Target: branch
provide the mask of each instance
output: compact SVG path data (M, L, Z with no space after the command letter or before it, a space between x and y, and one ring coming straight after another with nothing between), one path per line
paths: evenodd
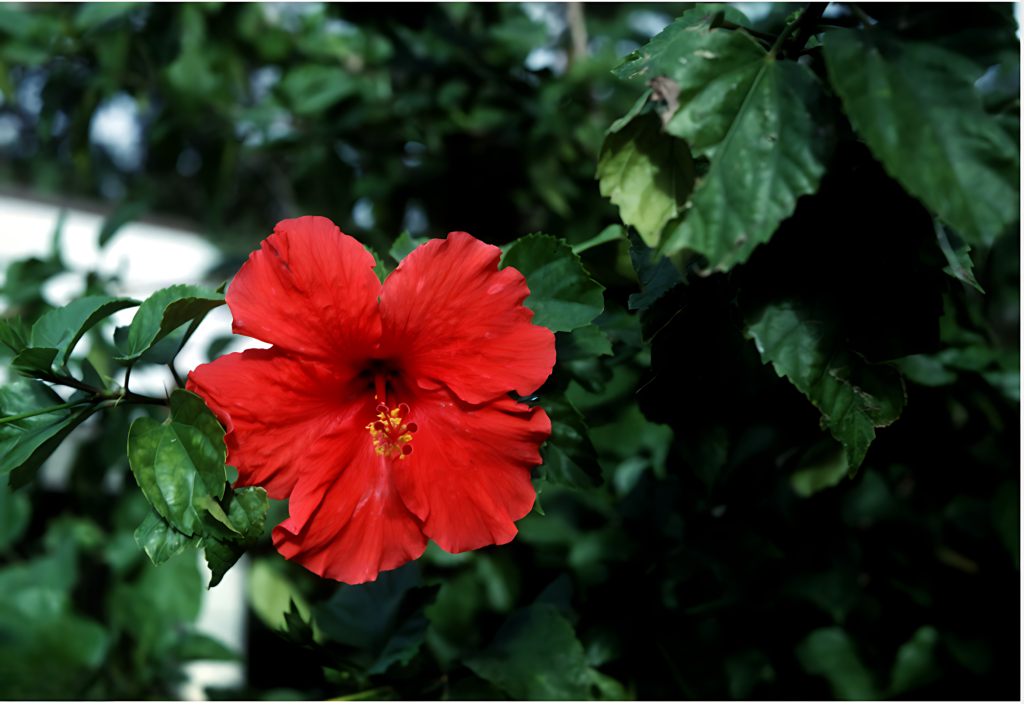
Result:
M37 376L42 380L58 385L66 386L92 394L92 401L119 400L130 403L167 406L167 401L138 394L127 391L127 387L123 388L122 392L115 392L99 389L73 378L49 373L44 373Z
M725 20L724 20L718 25L725 29L736 30L742 30L756 38L766 40L770 44L778 38L774 35L756 30Z
M791 38L785 43L785 47L782 53L782 58L797 58L809 39L813 35L815 26L828 6L829 2L816 2L808 5L793 24L793 30Z
M584 17L583 2L569 2L566 9L572 46L569 58L569 64L570 66L578 59L586 57L588 39Z

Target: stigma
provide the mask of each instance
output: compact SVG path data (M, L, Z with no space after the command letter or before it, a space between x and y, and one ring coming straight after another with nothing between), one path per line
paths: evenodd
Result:
M376 453L382 456L400 460L411 454L413 449L411 444L412 436L418 429L416 423L407 423L406 418L410 412L410 407L404 403L400 403L396 409L390 409L383 403L379 403L376 408L377 418L366 426L372 437Z

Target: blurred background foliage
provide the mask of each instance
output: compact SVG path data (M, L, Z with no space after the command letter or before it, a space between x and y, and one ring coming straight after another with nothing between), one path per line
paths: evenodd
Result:
M603 481L599 486L542 486L537 505L511 544L450 556L431 545L421 560L360 587L340 587L278 557L269 530L287 515L287 504L273 501L264 536L251 552L246 683L242 689L208 689L210 698L683 699L1019 699L1019 232L972 252L979 291L950 279L940 322L943 350L905 363L909 404L898 424L880 431L856 480L818 425L818 413L794 387L759 362L751 341L734 348L715 335L718 307L736 295L724 274L694 281L664 312L628 313L628 298L638 290L627 241L618 238L582 251L583 264L607 289L599 325L612 347L597 353L571 333L558 333L559 363L539 397L567 397L587 419ZM0 4L0 187L7 193L107 205L102 243L132 218L155 218L200 232L224 252L210 285L230 277L280 219L321 214L381 253L403 229L422 238L461 229L497 245L540 230L579 244L620 221L593 179L603 133L643 92L609 71L692 4L41 4ZM0 488L0 697L7 699L148 699L177 697L184 662L244 657L194 630L203 583L191 551L156 569L136 545L132 532L149 510L124 456L129 415L155 410L106 412L77 449L66 491ZM828 232L829 221L856 214L863 229L887 217L855 195L841 211L814 213L822 222L784 232L751 259L773 276L796 276L807 233ZM64 268L58 250L50 259L15 262L2 287L8 310L30 322L47 310L41 286ZM751 14L758 30L777 33L794 7L778 3ZM97 357L113 352L109 342L90 332ZM92 276L88 293L107 291L113 282Z

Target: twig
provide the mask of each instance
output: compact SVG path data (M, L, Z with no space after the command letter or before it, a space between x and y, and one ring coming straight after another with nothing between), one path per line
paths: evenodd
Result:
M789 58L798 56L812 35L815 26L828 6L829 2L816 2L808 5L793 24L794 31L783 53L783 58Z
M774 35L756 30L725 20L723 20L719 26L726 29L735 30L742 30L754 37L768 41L770 45L773 42L778 38Z
M870 28L873 24L865 11L858 5L854 3L845 3L846 5L857 18L863 26L866 29Z
M569 2L566 9L572 45L569 60L570 67L577 59L586 57L588 40L584 16L583 2Z
M177 388L184 388L184 385L174 367L173 362L167 364L177 385Z

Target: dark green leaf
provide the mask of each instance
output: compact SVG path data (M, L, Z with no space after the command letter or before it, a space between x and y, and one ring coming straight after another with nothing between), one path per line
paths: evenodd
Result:
M199 633L189 633L178 643L175 653L176 660L183 661L201 660L210 661L236 661L241 659L239 655L217 640L205 634Z
M322 604L316 609L316 623L323 632L334 641L366 651L370 657L369 674L381 674L395 661L405 664L415 655L425 638L429 623L424 614L424 608L435 601L438 587L421 587L418 563L408 563L397 569L380 573L375 581L357 585L342 584L329 601Z
M984 295L985 292L977 282L972 272L973 264L970 255L971 248L953 229L946 229L936 218L935 225L937 237L941 248L950 266L942 268L944 272L972 286Z
M383 283L389 272L381 257L374 252L374 250L365 244L363 246L365 250L373 256L375 263L373 270L380 282Z
M221 529L217 524L225 521L215 513L221 509L212 500L222 498L226 484L224 432L218 421L199 396L182 389L175 389L170 396L171 416L168 423L161 424L147 417L135 419L129 430L128 449L129 462L137 481L150 503L172 526L188 536L213 534L222 537L229 537L227 528Z
M974 62L933 43L906 40L878 27L871 31L845 30L827 33L824 50L829 76L851 122L876 157L910 194L920 199L972 243L990 243L1019 217L1019 149L992 117L985 112L974 83L978 76Z
M686 80L689 73L699 70L700 63L692 60L693 52L713 41L705 50L716 49L714 58L724 61L735 60L735 45L743 46L742 42L751 42L750 37L743 32L722 30L709 31L712 20L717 12L724 12L724 20L743 25L750 25L749 21L744 14L730 5L713 3L697 3L693 9L688 10L654 37L647 45L627 56L622 64L612 71L618 77L627 80L647 81L662 74L678 82ZM691 36L701 34L699 38Z
M610 340L597 325L591 324L586 326L574 329L570 334L576 347L590 356L612 355L612 346Z
M185 323L204 317L209 311L224 304L224 294L197 286L177 285L158 291L144 301L139 308L129 328L126 355L115 359L121 362L129 362L139 358L146 351Z
M464 662L478 676L495 684L514 699L525 700L592 700L591 679L583 646L577 639L570 623L550 603L536 603L513 612L505 621L488 647Z
M680 283L682 279L677 268L667 257L658 257L656 263L651 260L655 258L654 250L647 246L640 237L631 233L629 237L631 244L629 251L631 261L640 283L641 293L630 295L628 303L630 310L639 310L650 306L670 289Z
M77 30L87 30L109 21L124 16L143 3L133 2L90 2L81 5L75 17L74 25ZM104 242L101 235L100 246L102 247Z
M592 279L583 266L579 258L563 240L539 233L521 237L513 243L502 258L501 268L512 266L526 278L530 293L522 305L534 311L533 324L546 327L554 331L569 331L588 324L603 310L603 287Z
M667 224L681 213L693 189L695 174L693 161L686 143L663 133L661 120L654 113L636 117L615 132L608 132L600 149L599 162L595 176L600 182L600 193L617 206L623 223L633 226L650 246L658 245Z
M132 299L103 296L89 296L73 301L64 307L46 312L32 327L30 346L34 348L54 348L58 350L56 364L61 367L66 364L76 344L83 335L100 321L118 311L127 308L140 305L140 302Z
M341 67L310 64L301 64L286 74L281 82L280 89L287 98L296 114L304 116L310 116L321 112L347 97L356 93L360 90L357 77L345 72Z
M206 559L212 575L208 589L218 585L225 574L260 537L263 533L269 502L265 489L258 487L248 487L235 490L231 496L227 512L230 523L240 535L229 540L212 538L204 539Z
M551 421L551 435L541 449L543 463L540 468L542 478L548 482L578 488L588 488L601 484L601 470L597 462L597 453L588 435L588 428L580 412L564 397L543 398L540 403Z
M732 44L746 41L743 62L735 65L708 48L695 49L689 59L698 64L680 95L680 108L665 127L667 132L686 141L695 155L705 155L712 161L707 174L696 183L681 222L667 229L658 250L668 255L688 248L707 257L711 269L726 270L747 260L757 245L768 241L782 221L793 214L798 197L816 192L834 146L831 117L820 81L809 67L794 62L775 60L742 32L734 32ZM698 30L689 35L695 38L716 36L721 30L705 34ZM728 56L739 57L738 47L730 47Z
M25 349L14 358L11 363L11 368L24 376L31 378L37 378L51 372L51 366L58 353L58 349L41 347L35 348L30 348Z
M806 498L817 492L836 485L849 473L849 465L843 447L831 439L825 438L804 453L790 479L791 486L798 495Z
M169 525L155 508L151 508L150 512L134 534L137 543L151 559L154 565L159 566L175 555L180 553L189 548L194 548L200 545L202 539L202 535L187 536Z
M868 363L848 348L842 339L833 315L799 299L769 304L748 319L748 336L754 338L763 363L772 363L778 375L787 377L822 413L821 426L828 429L844 447L852 476L860 466L875 435L874 428L889 425L899 417L905 403L903 381L898 369L890 365Z
M577 245L573 245L572 250L574 254L579 254L582 252L605 243L622 240L626 238L626 234L624 228L620 225L614 224L606 227L596 236Z
M21 492L15 492L0 481L0 552L5 552L19 540L27 527L31 512L31 505L27 496Z
M879 697L870 673L861 663L853 643L845 631L837 626L814 631L795 649L798 659L805 670L810 674L824 676L828 681L837 700L873 700Z
M886 697L895 697L928 684L935 680L941 673L934 659L935 647L938 641L938 633L933 626L922 626L898 649L891 675L891 683Z
M407 231L403 231L395 241L388 252L389 256L397 262L400 262L414 250L419 246L429 241L429 238L423 237L412 237Z
M958 377L957 372L947 368L936 355L921 355L907 356L894 362L908 379L924 386L944 386L954 383Z
M29 335L24 326L19 316L5 319L0 319L0 341L4 344L16 355L22 351L28 344Z
M79 409L64 409L0 424L0 476L11 473L9 483L12 488L19 488L32 479L36 471L66 437L94 411L91 407ZM0 417L16 416L42 409L61 405L64 400L44 384L38 381L20 380L0 388Z

